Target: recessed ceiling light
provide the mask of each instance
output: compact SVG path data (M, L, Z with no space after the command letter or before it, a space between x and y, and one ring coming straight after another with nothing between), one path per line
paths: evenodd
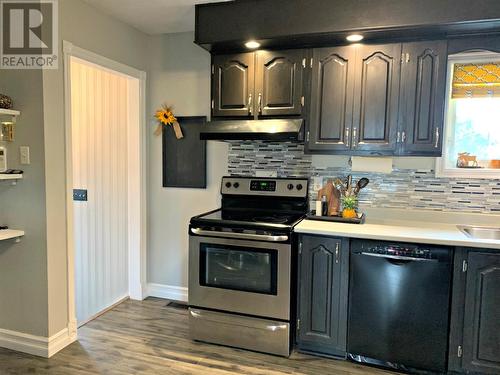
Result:
M255 49L259 47L260 47L260 43L256 42L258 41L251 40L253 41L249 41L245 43L245 46L250 49Z
M364 37L362 35L358 34L351 34L346 37L346 40L350 42L358 42L364 39Z

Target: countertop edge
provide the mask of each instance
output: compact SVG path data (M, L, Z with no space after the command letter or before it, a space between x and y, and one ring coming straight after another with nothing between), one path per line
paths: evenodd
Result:
M494 241L468 238L456 229L456 234L453 230L448 232L443 230L443 238L436 234L427 236L423 233L420 235L399 235L395 233L378 233L370 232L370 224L347 224L355 226L363 226L357 229L365 229L365 233L360 233L356 231L349 232L349 231L337 229L335 227L337 223L326 223L329 228L324 228L325 222L321 222L322 228L313 228L312 226L317 225L318 221L304 219L294 229L295 233L342 237L365 239L370 239L388 241L394 241L440 245L500 250L500 241ZM384 225L388 232L409 230L412 231L424 231L427 228L406 226L398 226ZM448 238L455 235L458 238Z

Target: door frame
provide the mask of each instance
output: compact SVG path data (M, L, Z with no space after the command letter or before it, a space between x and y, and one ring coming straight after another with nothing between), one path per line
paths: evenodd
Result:
M73 192L72 139L71 104L71 71L70 58L75 57L99 66L139 80L139 119L138 126L132 126L127 129L128 136L127 141L129 150L134 150L128 163L128 186L127 197L128 216L127 220L128 272L128 289L130 298L136 300L142 300L147 297L146 290L146 279L147 213L146 183L147 179L146 126L146 73L76 46L70 42L63 40L64 64L65 132L66 174L66 209L67 251L68 317L69 327L76 332L77 323L76 318L75 275L75 262Z

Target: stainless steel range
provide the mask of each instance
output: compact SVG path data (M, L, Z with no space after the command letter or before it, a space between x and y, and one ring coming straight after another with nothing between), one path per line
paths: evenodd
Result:
M189 312L190 334L192 339L237 347L284 356L288 356L290 351L291 332L290 328L291 314L292 263L295 258L292 234L293 227L303 218L308 209L308 179L288 179L225 177L221 180L222 208L192 218L190 223L189 266Z

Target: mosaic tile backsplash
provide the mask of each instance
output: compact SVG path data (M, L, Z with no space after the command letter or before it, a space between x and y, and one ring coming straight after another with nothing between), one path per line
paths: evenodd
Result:
M360 194L360 205L369 207L410 208L444 211L455 211L500 214L500 179L470 179L436 178L433 170L427 169L396 169L390 174L354 172L352 177L356 180L362 177L370 178L370 184ZM351 173L350 167L320 167L313 165L312 156L304 154L304 145L299 143L260 142L230 142L228 168L231 175L255 176L258 170L267 171L275 171L278 177L318 177L324 184L329 178L346 176ZM316 199L316 193L311 182L310 195L311 201Z

